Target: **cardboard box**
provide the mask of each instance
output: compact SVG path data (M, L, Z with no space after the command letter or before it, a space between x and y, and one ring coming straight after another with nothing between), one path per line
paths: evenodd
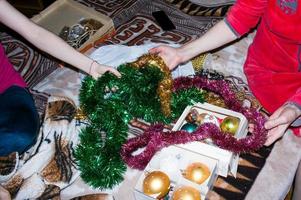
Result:
M145 169L143 173L139 178L135 187L134 191L134 195L136 200L152 200L157 199L153 196L149 196L143 193L143 182L148 173L155 171L159 171L163 172L168 175L171 183L170 189L167 195L170 198L163 198L166 199L171 199L172 196L175 189L181 186L189 186L193 187L199 191L202 199L205 199L207 192L212 189L213 185L216 180L217 176L216 169L217 171L217 160L176 146L170 146L163 149L159 152L155 154ZM200 184L193 182L189 180L183 176L183 172L191 163L201 163L207 166L210 172L209 176L204 182Z
M214 145L209 139L205 141L201 142L198 141L185 144L177 145L178 146L203 155L214 158L218 160L218 166L217 173L222 176L226 177L229 172L236 177L239 155L229 151L220 148ZM248 132L248 124L247 120L244 115L240 113L216 106L206 103L197 103L192 106L187 106L186 108L176 123L172 130L175 131L180 130L183 125L187 122L185 118L192 109L196 109L200 113L205 113L215 116L220 119L223 119L228 116L238 117L240 121L239 126L234 136L234 137L239 138L245 137Z
M40 13L32 18L33 21L38 24L57 35L61 33L64 28L72 27L77 24L81 21L85 19L91 19L95 20L101 24L101 27L80 46L78 50L82 52L85 52L95 45L100 43L111 36L111 35L115 33L114 25L112 19L96 11L92 8L87 7L83 5L72 0L58 0L52 4Z

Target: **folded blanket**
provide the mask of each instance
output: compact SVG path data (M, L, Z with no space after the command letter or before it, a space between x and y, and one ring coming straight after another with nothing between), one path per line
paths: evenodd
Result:
M95 195L102 192L92 189L81 181L80 172L76 169L76 165L72 153L79 140L78 135L83 124L80 123L74 118L76 114L76 107L72 101L68 99L60 97L50 97L47 107L44 121L41 127L39 136L35 145L25 153L19 157L17 153L13 153L9 156L5 158L0 158L0 182L2 186L8 190L14 199L70 199L74 197L82 196L91 194ZM100 194L99 198L105 198L107 195ZM80 190L77 186L81 185ZM67 192L64 191L68 188Z

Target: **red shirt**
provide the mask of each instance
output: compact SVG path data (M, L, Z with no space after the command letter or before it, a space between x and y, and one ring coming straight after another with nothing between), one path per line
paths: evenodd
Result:
M0 94L4 92L5 90L13 85L16 85L22 87L26 87L26 84L22 78L19 74L13 67L13 66L9 61L5 53L2 45L0 43Z
M295 103L301 106L301 16L301 2L297 0L237 0L236 4L232 7L225 20L229 24L231 29L239 36L243 35L258 24L257 32L253 42L249 48L247 58L244 67L244 71L247 77L249 86L254 94L269 112L273 112L285 102L290 101Z

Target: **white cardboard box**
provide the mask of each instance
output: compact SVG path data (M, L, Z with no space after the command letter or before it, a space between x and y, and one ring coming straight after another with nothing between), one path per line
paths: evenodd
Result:
M207 141L201 142L198 141L185 144L177 145L178 146L203 155L214 158L218 160L218 166L217 173L222 176L226 177L229 171L236 178L237 169L238 165L239 155L229 151L220 148L211 143ZM206 103L197 103L191 106L187 106L175 125L172 130L175 131L180 130L182 126L186 123L185 119L187 115L192 109L196 109L200 113L208 113L209 115L213 115L217 117L222 119L228 116L233 116L239 118L240 120L239 126L237 131L234 136L234 137L238 138L242 138L246 136L248 132L248 123L246 117L240 113Z
M170 179L171 184L171 188L168 194L170 200L174 188L184 185L193 187L200 191L201 197L203 199L205 199L207 192L212 189L213 185L216 180L217 176L217 160L179 147L173 145L163 149L159 152L155 154L145 169L143 173L139 178L136 184L134 191L134 195L136 200L155 200L155 197L149 196L143 193L143 181L148 173L155 171L161 171L168 175ZM210 175L202 184L198 184L191 181L182 176L182 173L188 165L196 162L200 162L204 164L208 167L210 171Z

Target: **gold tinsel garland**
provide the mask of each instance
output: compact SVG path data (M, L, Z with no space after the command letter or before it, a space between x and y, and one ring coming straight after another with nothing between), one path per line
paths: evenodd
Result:
M145 54L140 57L134 62L132 62L132 65L137 68L140 68L145 66L150 65L156 66L163 72L164 76L163 80L160 82L157 90L157 94L158 94L160 99L162 112L165 116L170 116L171 114L171 107L170 109L171 98L173 83L172 76L170 71L161 57L157 55L153 54Z
M202 54L196 57L191 60L193 67L195 71L196 72L197 72L201 71L205 63L206 59L208 55L207 52L206 54Z

